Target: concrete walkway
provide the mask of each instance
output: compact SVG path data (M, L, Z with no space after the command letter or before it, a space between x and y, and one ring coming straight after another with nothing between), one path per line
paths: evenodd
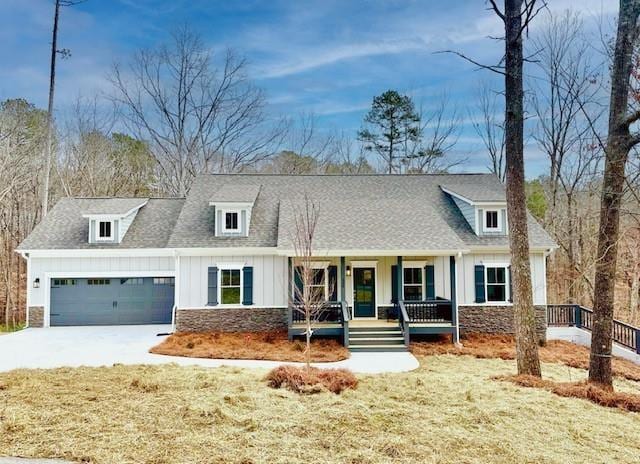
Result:
M158 355L149 353L149 349L167 337L156 334L169 332L171 328L166 325L149 325L143 326L59 327L26 329L0 337L0 373L19 368L46 368L92 366L111 366L115 364L161 364L174 363L185 366L191 365L206 367L232 366L250 368L271 368L284 364L297 364L272 361L199 359ZM339 362L313 364L321 368L347 368L356 373L372 374L410 371L420 367L417 359L407 351L399 353L353 353L349 359Z

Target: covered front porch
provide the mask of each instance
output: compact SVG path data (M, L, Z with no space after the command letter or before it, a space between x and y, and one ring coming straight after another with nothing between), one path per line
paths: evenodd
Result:
M313 267L317 277L315 284L325 286L326 302L322 304L323 310L313 325L315 336L338 336L347 347L354 348L369 345L377 351L387 351L385 347L395 350L408 347L411 335L451 334L453 342L458 341L458 331L456 297L456 255L439 255L441 256L320 257L313 261ZM289 260L289 289L288 330L290 338L303 335L305 331L305 317L300 304L295 301L296 287L302 284L296 277L296 261L292 256Z

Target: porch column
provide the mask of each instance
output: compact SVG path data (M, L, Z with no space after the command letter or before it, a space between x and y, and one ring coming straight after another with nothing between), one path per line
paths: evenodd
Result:
M403 298L403 260L402 256L397 256L397 277L396 275L397 292L396 292L398 299L399 303Z
M293 340L292 326L293 316L292 310L293 290L293 273L292 258L288 256L287 267L287 286L286 295L288 330L288 340L291 341Z
M340 258L340 297L341 301L346 301L346 259L344 256Z
M457 281L456 274L457 262L457 258L452 255L449 260L450 268L450 285L452 320L452 324L454 325L455 329L453 333L453 342L458 344L459 340L458 318L457 295Z

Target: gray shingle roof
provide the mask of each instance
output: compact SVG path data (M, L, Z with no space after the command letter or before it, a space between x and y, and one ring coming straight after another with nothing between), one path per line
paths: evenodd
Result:
M140 209L121 244L88 244L88 219L81 216L88 211L99 211L104 214L104 199L76 198L61 199L18 249L180 248L269 247L290 251L295 230L293 223L295 208L300 206L305 192L320 208L320 218L315 239L316 250L388 250L414 250L419 251L460 250L478 247L508 248L508 237L477 237L449 195L442 190L441 185L476 201L504 201L504 188L495 176L483 174L401 175L338 176L232 175L204 175L197 177L186 199L151 199ZM249 202L255 200L248 237L214 237L214 215L211 200ZM554 247L554 242L536 221L529 217L530 246L537 248ZM114 199L112 211L129 206L125 212L146 199Z
M226 202L235 203L254 203L261 187L260 185L244 185L226 184L221 186L211 198L211 202L228 203Z
M277 247L281 249L292 249L292 242L294 210L305 193L316 203L320 210L320 218L315 239L317 250L446 250L465 249L471 246L509 246L507 237L476 237L458 209L448 195L441 190L441 184L453 187L468 186L466 192L479 192L473 196L484 201L504 199L504 188L495 176L484 174L444 174L402 176L384 175L340 176L232 175L204 175L197 178L190 191L175 228L168 243L168 247ZM252 213L249 235L245 237L214 237L213 211L208 201L230 185L239 190L260 188ZM553 246L553 242L534 220L531 224L531 245L535 247Z
M97 215L101 214L108 215L124 215L133 209L138 208L145 204L148 200L148 198L94 198L83 207L82 214L93 214Z
M493 175L474 175L472 179L468 176L447 176L447 178L441 180L440 185L444 188L474 202L506 202L506 197L504 185Z
M126 248L161 248L165 247L183 204L184 199L149 199L146 205L139 211L120 244L88 244L88 237L89 219L82 217L86 210L91 210L95 203L100 203L104 199L84 198L62 198L33 231L20 245L18 250L55 249L103 249ZM141 199L136 199L139 204Z

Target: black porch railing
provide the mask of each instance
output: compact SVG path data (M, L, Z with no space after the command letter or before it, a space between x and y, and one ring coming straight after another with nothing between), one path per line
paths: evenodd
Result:
M419 301L403 301L402 303L405 307L409 322L420 323L427 323L436 322L451 323L453 320L453 306L450 300L439 298L431 300Z
M547 305L547 323L549 327L575 327L591 331L593 326L593 311L580 305L566 304L558 305ZM613 320L612 337L613 341L640 354L640 328L632 326L617 320Z
M343 302L338 301L336 302L329 302L319 305L318 314L314 314L312 321L315 323L343 323L345 320L345 311L343 311ZM305 313L303 307L300 305L295 304L291 306L291 323L305 323Z

